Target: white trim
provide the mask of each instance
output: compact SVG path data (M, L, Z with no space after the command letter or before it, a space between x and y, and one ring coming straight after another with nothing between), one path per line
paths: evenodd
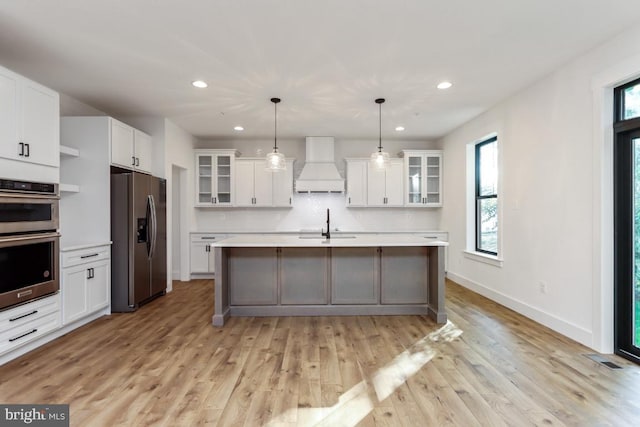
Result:
M504 260L497 256L480 252L464 250L463 252L463 256L468 259L484 263L498 267L502 268Z
M572 339L588 347L592 347L593 337L592 332L572 323L546 312L538 308L494 290L460 275L451 272L447 272L447 277L456 283L519 313Z
M635 55L593 77L591 84L593 95L593 163L594 179L592 184L593 198L593 219L592 228L593 242L592 263L593 267L592 280L592 327L593 331L591 347L602 353L612 353L614 349L614 301L613 230L613 88L640 77L640 55Z

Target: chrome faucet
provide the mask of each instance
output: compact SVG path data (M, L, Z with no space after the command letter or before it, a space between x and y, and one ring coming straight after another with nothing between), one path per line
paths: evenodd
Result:
M327 225L327 231L321 233L322 236L328 238L326 239L330 239L330 210L331 209L327 208L327 221L326 219Z

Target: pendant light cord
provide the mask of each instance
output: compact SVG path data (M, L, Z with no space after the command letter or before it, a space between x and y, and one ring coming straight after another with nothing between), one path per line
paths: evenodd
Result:
M379 141L378 152L382 152L381 132L381 109L382 103L379 103Z
M275 103L274 104L274 151L276 154L278 150L277 145L277 105L281 100L278 98L271 98L271 102Z
M382 154L382 149L381 128L381 109L382 105L385 101L385 99L383 98L379 98L374 101L379 105L379 141L378 152Z

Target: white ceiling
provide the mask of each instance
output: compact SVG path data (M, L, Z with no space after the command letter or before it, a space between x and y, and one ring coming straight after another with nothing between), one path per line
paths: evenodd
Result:
M277 96L283 99L278 108L278 138L296 138L308 135L331 135L340 138L378 138L378 108L373 99L383 96L383 138L433 139L441 136L574 57L623 31L640 18L640 0L183 0L0 0L0 64L115 116L164 115L199 138L273 138L273 106L268 99ZM444 92L434 87L442 80L452 80L454 87ZM206 80L210 87L201 91L191 86L192 80ZM393 131L398 124L407 127L401 135ZM246 128L241 134L232 130L235 124Z

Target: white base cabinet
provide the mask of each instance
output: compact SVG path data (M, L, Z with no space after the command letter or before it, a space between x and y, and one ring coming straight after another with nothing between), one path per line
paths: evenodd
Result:
M190 271L194 279L196 278L212 277L215 272L215 266L213 254L213 250L211 250L210 244L229 237L225 234L197 233L191 233L190 256Z
M88 316L102 309L109 309L111 284L110 277L110 249L108 245L66 251L62 252L62 277L61 284L63 324L66 325Z
M59 328L61 324L60 307L60 293L37 300L0 312L0 355L9 352L33 341Z

